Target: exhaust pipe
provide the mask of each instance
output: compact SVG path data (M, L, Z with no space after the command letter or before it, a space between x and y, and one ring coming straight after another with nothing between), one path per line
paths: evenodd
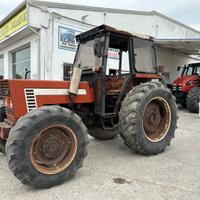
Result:
M70 82L70 86L68 92L71 96L77 95L80 81L81 79L82 71L81 64L78 64L78 66L74 66L73 68L73 72L72 77Z

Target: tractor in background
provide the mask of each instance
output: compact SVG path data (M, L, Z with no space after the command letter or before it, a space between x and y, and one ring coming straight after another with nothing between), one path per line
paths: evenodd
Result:
M200 82L200 63L193 63L186 66L186 64L183 68L181 75L181 77L178 77L173 83L172 88L173 94L176 98L176 100L177 104L181 104L183 107L187 107L190 112L194 113L198 113L199 111L199 107L198 102L199 104L200 88L199 90ZM178 67L177 70L180 71L181 67Z
M13 173L16 178L24 184L37 188L47 188L54 185L59 184L71 178L82 165L84 159L87 154L88 134L100 140L112 139L119 134L127 147L133 151L146 155L154 155L163 152L170 143L174 135L177 122L177 112L175 100L167 87L160 82L162 78L159 74L156 65L154 45L152 38L122 31L105 25L102 25L77 36L77 40L79 44L72 69L73 73L69 72L69 81L31 80L0 80L0 87L4 104L1 115L0 132L1 149L2 153L6 147L6 154L9 168ZM108 70L109 49L116 49L119 54L118 64L114 66L117 71Z

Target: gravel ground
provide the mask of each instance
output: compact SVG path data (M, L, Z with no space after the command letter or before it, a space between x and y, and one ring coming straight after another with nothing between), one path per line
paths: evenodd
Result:
M200 117L196 114L191 114L186 111L180 110L178 115L180 116L176 136L171 145L164 153L154 156L143 156L133 153L123 145L119 138L109 141L98 141L92 138L88 148L89 152L83 166L72 180L61 185L44 190L35 190L19 183L10 172L7 166L6 157L0 153L0 200L27 200L31 199L38 200L42 200L46 199L51 200L64 200L68 199L75 200L81 199L90 200L116 199L125 200L139 199L156 200L175 200L173 199L182 200L195 200L200 199L200 142Z

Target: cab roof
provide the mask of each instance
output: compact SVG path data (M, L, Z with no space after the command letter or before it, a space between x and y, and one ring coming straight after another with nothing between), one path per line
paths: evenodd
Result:
M89 40L95 38L96 35L100 34L104 34L108 33L108 32L117 34L123 36L127 36L136 37L141 39L150 40L152 41L153 39L153 37L145 35L144 35L137 33L131 33L126 31L120 30L110 26L106 25L101 25L99 26L94 28L88 31L82 33L76 36L76 38L78 41Z

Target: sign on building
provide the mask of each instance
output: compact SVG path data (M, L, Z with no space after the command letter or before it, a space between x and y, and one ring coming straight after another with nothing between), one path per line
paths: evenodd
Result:
M0 41L6 39L4 38L8 37L20 29L27 25L28 22L27 17L27 9L25 8L12 18L0 27Z
M59 48L64 49L68 49L76 51L78 46L78 44L76 40L76 35L80 33L80 32L75 30L63 27L58 26L60 27L59 28L58 32L59 32L58 36L59 36L58 40L58 44Z
M118 49L110 48L109 47L108 56L110 58L119 59L119 50Z
M58 47L61 49L72 50L76 51L78 47L78 42L76 40L76 35L80 34L81 32L71 29L64 27L59 26L58 29ZM119 49L109 48L108 55L109 58L119 59Z

